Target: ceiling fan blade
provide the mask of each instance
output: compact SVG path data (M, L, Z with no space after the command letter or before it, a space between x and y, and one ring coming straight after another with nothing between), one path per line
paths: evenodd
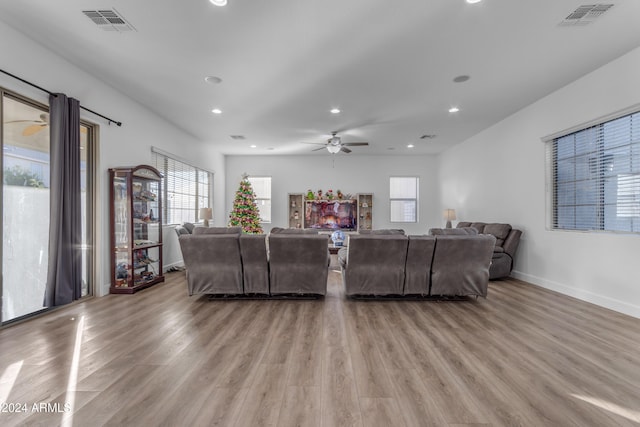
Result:
M322 143L310 142L306 142L302 141L304 142L300 142L304 144L319 145L325 146L326 144L327 143Z
M342 151L346 153L350 153L353 151L351 150L348 148L347 149L344 145L341 147L341 151Z
M33 135L42 130L48 125L46 124L36 124L28 126L23 130L22 135L25 136L29 136Z
M370 144L367 142L353 142L349 143L342 143L343 146L367 146Z
M4 122L5 124L16 123L22 123L26 122L35 123L45 123L37 120L11 120L13 121L8 121Z
M322 147L314 149L311 151L316 151L325 150L326 147Z

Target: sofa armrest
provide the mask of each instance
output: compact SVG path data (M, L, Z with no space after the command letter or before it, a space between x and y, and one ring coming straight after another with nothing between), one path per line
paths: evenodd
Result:
M507 253L513 260L515 257L515 253L518 247L521 235L522 235L522 230L512 229L505 240L503 244L504 252Z

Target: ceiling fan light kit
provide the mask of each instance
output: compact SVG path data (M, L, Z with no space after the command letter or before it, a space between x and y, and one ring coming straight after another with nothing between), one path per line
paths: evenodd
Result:
M331 137L324 143L312 143L310 142L306 144L321 145L322 147L315 149L311 151L318 151L323 150L325 147L330 154L336 154L341 151L348 154L352 152L352 150L346 147L351 146L367 146L370 144L367 142L359 142L343 143L340 136L338 136L336 131L331 133Z

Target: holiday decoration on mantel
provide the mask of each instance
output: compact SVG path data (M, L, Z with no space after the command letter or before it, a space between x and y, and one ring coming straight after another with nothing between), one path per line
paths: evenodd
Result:
M340 200L351 199L353 195L344 193L343 194L341 190L337 190L337 193L334 193L332 189L330 189L325 192L321 189L314 193L311 189L307 190L306 199L309 200L326 200L330 201L335 200Z
M236 193L232 211L229 216L229 226L241 226L244 233L253 234L262 234L263 230L260 224L260 217L258 209L255 203L255 194L253 190L247 174L245 172L242 177L239 188Z

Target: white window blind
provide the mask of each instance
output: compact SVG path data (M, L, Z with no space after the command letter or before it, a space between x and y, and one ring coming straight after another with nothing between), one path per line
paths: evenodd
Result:
M152 151L154 165L163 175L162 191L163 219L164 224L180 224L186 222L197 222L199 218L199 209L205 207L212 207L210 201L213 177L211 172L203 170L171 157L166 154Z
M640 112L636 112L580 130L547 142L547 160L550 167L552 207L552 228L567 230L593 230L635 232L640 232Z
M390 177L390 222L417 222L418 188L418 177Z
M271 223L271 177L248 177L249 180L256 195L255 199L260 215L261 222L266 223Z

